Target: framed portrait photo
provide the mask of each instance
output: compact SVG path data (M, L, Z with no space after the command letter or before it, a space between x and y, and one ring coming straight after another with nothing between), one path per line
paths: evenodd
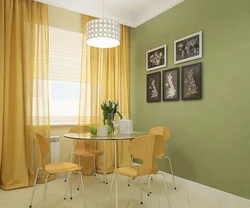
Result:
M166 101L179 100L179 67L171 69L165 70L164 70L162 74L163 86L162 85L163 93L163 101Z
M147 74L147 81L146 85L147 91L147 102L160 102L161 100L161 72L157 72L155 73Z
M202 65L201 63L197 63L195 64L184 66L181 68L182 72L182 100L186 100L201 99L202 97Z
M174 63L177 64L188 61L193 60L200 58L202 58L202 31L201 31L199 32L198 32L180 39L174 41Z
M163 45L156 48L150 50L146 52L146 71L149 71L161 68L166 66L167 64L167 59L166 61L167 53L167 46L165 45Z

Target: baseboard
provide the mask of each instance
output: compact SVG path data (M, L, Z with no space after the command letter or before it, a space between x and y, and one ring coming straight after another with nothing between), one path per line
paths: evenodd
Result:
M249 206L250 208L250 200L233 194L216 189L205 185L201 184L176 176L175 175L175 179L178 183L192 188L193 187L202 191L204 191L204 193L206 193L217 198L217 199L222 198L226 198L224 197L230 198L230 200L239 202L240 201L244 204L246 204L248 208ZM172 180L172 178L171 174L160 171L161 172L165 174L168 180Z

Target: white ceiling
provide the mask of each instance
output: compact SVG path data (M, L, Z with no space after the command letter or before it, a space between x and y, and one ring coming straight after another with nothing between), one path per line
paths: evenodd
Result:
M180 3L185 0L105 0L103 5L103 0L35 0L47 4L62 8L80 13L101 18L102 17L115 20L120 23L132 27L136 27L169 9Z

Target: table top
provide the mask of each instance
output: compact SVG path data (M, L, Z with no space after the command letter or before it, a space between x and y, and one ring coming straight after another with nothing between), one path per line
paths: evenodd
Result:
M101 136L93 135L90 133L70 133L64 134L64 136L65 138L81 140L132 140L137 137L140 136L147 135L150 133L146 132L141 132L135 131L131 134L120 134L116 136L115 136L112 134L110 134L106 136Z

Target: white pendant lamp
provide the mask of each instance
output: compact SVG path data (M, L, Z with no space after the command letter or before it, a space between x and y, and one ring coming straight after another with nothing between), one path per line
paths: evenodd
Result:
M112 48L120 45L120 25L116 21L102 18L103 19L98 19L92 20L88 22L86 28L87 33L86 31L87 44L94 47L99 48ZM103 9L104 7L104 1L103 3Z

